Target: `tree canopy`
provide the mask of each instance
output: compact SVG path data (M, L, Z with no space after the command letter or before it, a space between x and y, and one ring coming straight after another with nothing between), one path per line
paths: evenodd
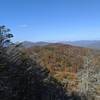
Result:
M10 29L9 28L5 28L7 27L3 25L1 26L0 27L0 47L8 46L11 42L11 38L13 37L13 34L12 34Z

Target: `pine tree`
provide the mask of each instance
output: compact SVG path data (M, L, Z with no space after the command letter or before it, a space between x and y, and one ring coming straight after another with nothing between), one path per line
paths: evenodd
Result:
M6 28L6 26L2 25L4 26L0 26L0 47L4 47L9 45L11 42L11 40L9 40L13 37L13 33L12 35L10 29Z

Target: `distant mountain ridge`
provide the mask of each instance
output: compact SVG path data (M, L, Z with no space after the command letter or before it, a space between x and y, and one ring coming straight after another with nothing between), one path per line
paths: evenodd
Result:
M55 43L68 44L70 45L84 47L94 49L100 49L100 40L81 40L79 41L68 41L54 42ZM50 42L46 42L42 41L36 42L25 41L21 43L23 44L22 45L27 48L29 48L33 46L44 46L50 44L54 44Z
M35 46L43 46L49 44L48 42L41 42L43 41L37 42L25 41L23 43L22 41L22 46L27 47L25 48L29 48Z
M84 47L94 49L100 49L100 40L82 40L78 41L68 42L63 43L66 44L70 44L70 45Z

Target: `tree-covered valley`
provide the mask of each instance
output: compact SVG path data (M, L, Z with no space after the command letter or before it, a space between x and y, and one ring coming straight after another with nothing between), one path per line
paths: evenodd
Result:
M48 45L38 46L34 46L27 48L22 45L22 43L13 43L12 44L11 39L13 36L9 29L4 26L0 26L0 100L100 100L100 51L92 49L79 47L66 44L56 43L49 43Z

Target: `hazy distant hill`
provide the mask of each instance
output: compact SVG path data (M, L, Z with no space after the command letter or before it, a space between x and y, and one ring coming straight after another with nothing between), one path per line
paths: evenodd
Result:
M95 49L100 49L100 40L95 40L91 41L87 40L82 40L78 41L74 41L72 42L68 41L58 42L59 43L66 44L70 44L70 45L83 47ZM53 44L49 42L42 42L44 41L36 42L25 41L21 43L23 44L22 45L27 48L29 48L35 46L44 46L49 44Z
M27 48L29 48L35 46L43 46L48 44L48 42L44 42L40 41L41 42L35 42L25 41L21 43L23 44L22 45Z
M62 42L65 44L70 44L75 46L79 46L89 48L96 49L100 49L100 40L88 41L87 39L86 41L84 40L80 41L76 41L70 42Z

